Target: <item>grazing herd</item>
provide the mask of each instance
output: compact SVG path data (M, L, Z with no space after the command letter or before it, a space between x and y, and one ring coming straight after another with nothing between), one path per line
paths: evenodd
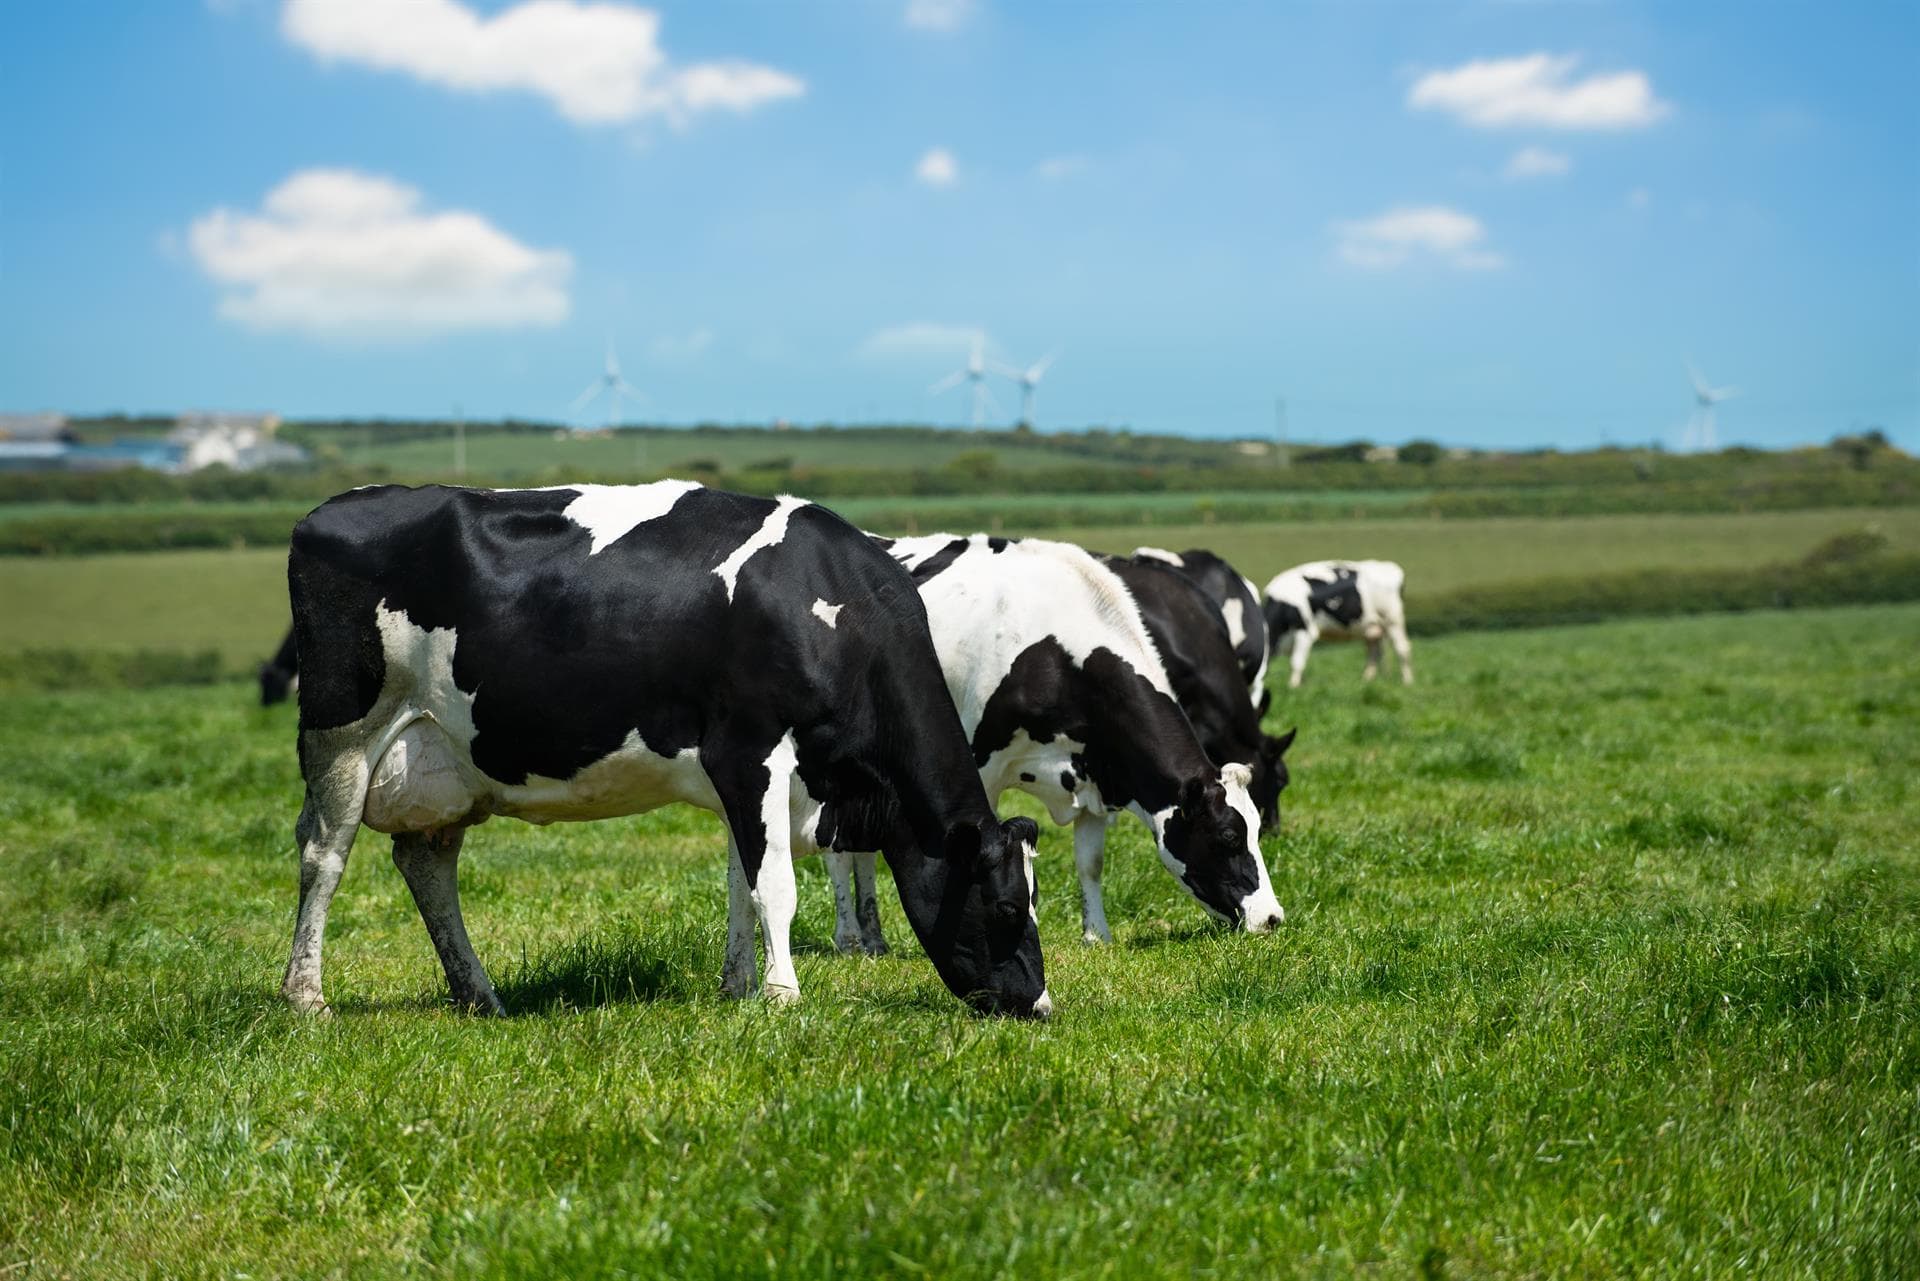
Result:
M371 487L330 499L295 528L288 567L294 628L260 676L263 704L297 690L304 801L297 826L300 897L283 994L297 1009L324 1010L320 959L328 909L360 826L387 833L458 1005L491 1014L502 1007L462 923L456 870L465 829L500 814L540 824L625 816L682 800L719 814L728 831L728 929L722 991L797 999L789 936L796 905L795 856L823 854L835 889L837 947L879 953L887 948L875 886L876 858L885 857L909 926L949 990L980 1012L1043 1018L1051 1012L1037 925L1034 822L995 816L1003 791L1025 790L1072 833L1087 941L1112 939L1100 890L1108 826L1126 812L1148 827L1162 865L1211 918L1254 934L1284 920L1258 837L1276 824L1293 736L1263 732L1268 656L1289 645L1293 686L1320 635L1365 638L1371 679L1386 637L1411 682L1399 567L1380 561L1311 563L1277 576L1263 594L1222 559L1205 551L1102 556L1059 542L945 535L892 539L867 535L809 501L746 497L673 480L630 486L577 485L534 490Z

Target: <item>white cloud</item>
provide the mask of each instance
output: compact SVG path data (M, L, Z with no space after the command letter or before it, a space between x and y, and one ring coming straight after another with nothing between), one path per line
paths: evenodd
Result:
M915 166L915 176L924 184L934 187L948 187L957 182L959 175L957 161L951 152L943 147L934 147L925 152Z
M984 344L987 338L981 327L930 322L914 322L878 330L862 342L855 354L868 359L886 359L907 356L920 356L940 354L965 354L978 342Z
M806 87L799 78L771 68L733 60L674 67L658 44L659 15L650 10L615 3L578 3L574 0L526 0L486 18L456 0L288 0L281 19L284 36L324 61L351 63L408 74L431 84L471 92L510 90L532 92L548 99L564 117L581 124L611 124L658 116L680 124L699 112L720 109L744 112L769 101L802 95Z
M1515 152L1506 165L1504 175L1509 179L1564 176L1572 170L1572 161L1568 155L1537 146L1526 146Z
M1087 170L1089 162L1085 156L1073 154L1045 158L1035 166L1035 175L1050 181L1058 181L1079 175Z
M567 318L572 257L564 251L529 248L470 211L424 211L419 191L386 178L343 169L310 169L295 173L268 194L259 212L218 208L191 223L188 246L200 268L223 288L218 312L248 328L348 340L415 339L464 330L553 326Z
M906 25L916 29L945 33L955 31L972 17L975 7L974 0L908 0L903 16Z
M653 340L649 347L649 353L654 360L663 363L687 363L696 359L706 352L713 342L714 335L711 329L701 325L684 335L664 335Z
M1338 255L1349 264L1372 270L1389 270L1419 259L1433 259L1451 267L1467 270L1497 269L1505 264L1502 256L1485 247L1486 231L1477 217L1444 206L1398 207L1370 219L1334 223Z
M1592 75L1576 81L1571 78L1580 56L1537 53L1515 58L1471 61L1455 68L1427 73L1412 86L1407 99L1410 108L1443 111L1479 128L1533 126L1571 130L1635 129L1653 124L1670 112L1670 106L1656 97L1647 74L1638 70Z

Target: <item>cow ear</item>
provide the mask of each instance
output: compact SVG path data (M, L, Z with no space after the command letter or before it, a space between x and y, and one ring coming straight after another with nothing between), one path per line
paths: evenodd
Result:
M1008 856L1013 857L1015 847L1023 846L1030 849L1036 847L1039 835L1037 823L1030 817L1018 816L1005 821L1003 828L1009 845Z
M1283 756L1293 743L1298 732L1296 726L1276 739L1271 740L1273 747L1273 755L1276 760Z
M953 862L966 862L978 858L981 848L982 841L980 827L971 821L961 820L948 829L937 857Z

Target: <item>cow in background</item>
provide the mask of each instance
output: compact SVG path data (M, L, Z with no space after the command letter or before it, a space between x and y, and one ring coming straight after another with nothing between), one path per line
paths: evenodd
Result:
M1100 888L1106 828L1123 811L1149 826L1163 865L1212 917L1251 932L1269 932L1284 920L1258 844L1259 817L1248 790L1253 771L1244 763L1211 761L1181 707L1139 608L1119 576L1085 550L1058 542L941 534L877 542L912 573L926 607L936 650L989 798L1015 787L1040 799L1056 823L1073 825L1086 940L1111 941ZM870 860L829 856L840 921L835 943L846 948L853 928L868 951L879 948Z
M261 707L270 707L286 700L298 681L298 669L294 630L290 628L274 656L259 666L258 673Z
M1276 653L1284 646L1290 650L1289 687L1299 687L1313 643L1322 637L1359 637L1366 642L1368 656L1362 679L1372 680L1379 670L1383 638L1392 641L1404 685L1412 685L1413 675L1403 600L1404 570L1396 563L1378 560L1312 562L1291 568L1274 577L1266 588L1264 610L1270 645Z

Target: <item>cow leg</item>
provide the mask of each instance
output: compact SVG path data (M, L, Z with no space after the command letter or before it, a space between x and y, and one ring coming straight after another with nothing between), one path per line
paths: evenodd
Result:
M1402 619L1389 625L1388 635L1397 657L1400 674L1403 685L1410 685L1414 682L1409 639L1405 623Z
M1098 944L1112 943L1112 935L1105 915L1101 884L1104 862L1104 847L1108 822L1105 815L1082 813L1074 819L1075 860L1082 896L1084 942Z
M722 995L734 998L743 998L752 994L757 986L756 926L754 908L738 846L729 834L728 851L728 889L729 895L728 934L721 986Z
M792 857L791 811L795 756L790 733L762 756L750 749L742 753L736 741L702 749L702 762L722 801L748 899L758 920L766 954L763 992L768 1000L781 1003L798 1000L799 990L790 950L790 930L798 899Z
M298 1011L320 1014L328 1013L322 991L322 947L329 908L357 834L362 796L344 796L345 788L310 785L295 828L300 860L299 898L291 951L282 986L283 997ZM323 776L323 782L337 778L337 773Z
M1383 635L1378 628L1371 628L1365 634L1366 662L1363 672L1363 681L1373 681L1377 676L1383 652Z
M1293 632L1290 663L1289 688L1298 688L1302 683L1304 671L1313 643L1313 636L1307 631L1303 629Z
M456 1006L484 1015L505 1015L505 1010L469 940L460 909L457 879L458 862L465 828L456 827L421 833L400 833L393 836L393 861L408 885L445 973L451 998Z
M835 899L835 916L834 945L837 952L848 955L861 946L861 927L857 917L853 881L855 855L837 850L825 850L822 856L828 868Z
M863 851L854 856L854 882L856 909L862 951L872 956L886 955L890 950L885 938L878 907L876 883L877 851Z

